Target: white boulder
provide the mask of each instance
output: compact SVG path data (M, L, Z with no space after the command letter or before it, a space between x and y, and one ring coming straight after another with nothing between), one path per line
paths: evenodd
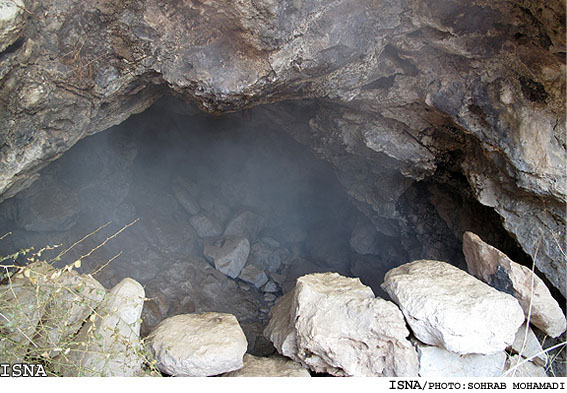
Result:
M426 260L418 260L390 270L386 275L382 287L400 307L414 335L423 343L443 347L450 351L462 354L476 353L481 354L489 354L502 351L513 342L516 332L524 320L523 312L517 300L508 294L498 291L463 271L445 262Z
M318 273L304 276L299 278L295 289L280 299L272 309L272 318L265 332L280 353L302 363L314 371L343 376L416 376L418 364L415 349L406 338L409 334L403 316L395 304L375 297L371 289L361 284L359 279L346 278L335 273Z
M157 361L157 367L164 373L175 376L207 376L218 375L242 368L243 364L243 357L247 348L247 340L237 320L233 315L213 312L198 314L186 314L178 315L168 318L160 323L149 336L149 347Z

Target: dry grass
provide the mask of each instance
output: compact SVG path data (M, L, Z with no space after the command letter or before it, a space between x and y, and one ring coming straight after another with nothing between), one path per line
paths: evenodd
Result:
M0 291L0 358L3 363L25 363L42 364L50 376L73 375L100 375L100 363L96 364L96 369L89 369L89 363L83 363L78 367L73 362L92 352L100 352L100 348L120 348L119 357L123 355L127 359L143 359L143 374L157 376L161 375L155 367L155 361L145 352L143 340L137 340L138 333L132 331L132 325L128 325L117 316L109 326L103 325L105 329L115 329L104 338L94 326L105 317L113 318L112 313L102 311L98 306L108 298L108 294L102 287L92 286L94 280L91 275L76 273L83 261L123 231L135 224L137 220L110 236L87 253L71 263L60 268L54 267L55 262L77 245L99 231L102 227L91 233L50 259L42 256L48 251L58 250L61 246L45 247L36 252L31 247L0 259ZM118 367L114 361L116 353L106 357L108 363ZM97 273L119 256L119 254L96 269ZM26 264L22 267L17 260L25 259ZM116 342L108 342L108 336Z

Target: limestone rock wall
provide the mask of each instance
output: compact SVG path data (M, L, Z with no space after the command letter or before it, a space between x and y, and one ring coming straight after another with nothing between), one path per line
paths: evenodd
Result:
M565 296L565 261L560 244L565 235L566 172L565 109L565 2L561 0L538 2L531 0L503 1L426 0L386 1L341 0L208 2L148 0L82 2L78 0L24 0L24 17L7 22L14 33L0 57L0 199L10 198L37 179L39 170L86 136L104 130L149 106L168 89L207 112L222 113L285 100L315 99L317 103L305 129L294 137L308 143L315 153L333 162L351 197L382 233L399 231L408 221L408 215L400 214L397 202L407 195L415 181L442 183L444 174L455 173L465 177L475 198L498 213L504 227L533 259L537 253L536 265ZM462 232L440 202L431 203L454 232ZM300 106L298 102L280 105L276 114L280 122L299 113L283 110Z

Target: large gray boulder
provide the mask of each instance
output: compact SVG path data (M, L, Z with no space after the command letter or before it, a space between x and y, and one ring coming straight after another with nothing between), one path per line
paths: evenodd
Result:
M469 272L495 288L511 293L520 303L529 322L551 337L557 337L567 329L567 321L558 303L553 297L544 282L529 268L514 262L499 250L486 243L477 235L471 232L466 232L463 236L463 248Z
M149 348L153 353L157 362L157 366L162 372L174 376L194 376L199 377L223 374L243 367L243 357L247 348L246 338L234 315L219 313L209 312L200 314L184 314L171 317L161 322L152 332L149 337Z
M343 376L416 376L418 364L416 351L407 339L408 334L402 314L393 303L375 297L371 289L361 284L358 279L347 278L334 273L308 274L299 278L295 290L281 298L272 310L272 319L265 332L266 336L270 338L280 353L299 361L314 371Z
M414 335L421 341L427 344L443 347L450 351L462 354L489 354L502 351L513 342L516 332L524 320L523 312L517 300L510 295L500 292L461 270L445 262L425 260L418 260L390 270L386 275L382 287L401 309Z

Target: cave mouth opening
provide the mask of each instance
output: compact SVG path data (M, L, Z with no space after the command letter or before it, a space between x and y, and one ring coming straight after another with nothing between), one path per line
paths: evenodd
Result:
M265 355L274 350L261 334L269 319L269 309L281 295L293 287L298 276L315 272L335 272L360 279L379 296L388 297L380 288L384 274L392 268L415 259L438 257L463 268L460 239L444 221L444 214L434 202L442 205L455 191L455 181L436 184L430 180L413 182L397 203L398 212L405 224L399 227L397 234L390 228L380 231L349 194L345 182L330 163L316 157L317 148L297 141L285 130L287 113L277 122L273 122L282 108L277 105L219 116L206 115L169 97L115 127L84 139L43 170L39 179L29 188L0 205L0 225L13 233L0 244L0 256L26 247L61 244L66 247L91 234L65 254L58 263L62 266L80 258L104 242L103 246L84 259L80 271L86 273L96 272L95 277L108 289L126 277L134 278L145 287L147 299L142 316L142 337L166 317L183 313L213 311L230 313L236 316L248 338L250 354ZM496 216L464 194L457 197L461 218L484 216L480 223L493 223L492 233L507 241ZM308 130L311 113L308 108L317 103L307 102L303 112L294 112L293 128L302 123ZM446 207L451 210L455 205L454 197ZM505 250L515 248L499 242Z

